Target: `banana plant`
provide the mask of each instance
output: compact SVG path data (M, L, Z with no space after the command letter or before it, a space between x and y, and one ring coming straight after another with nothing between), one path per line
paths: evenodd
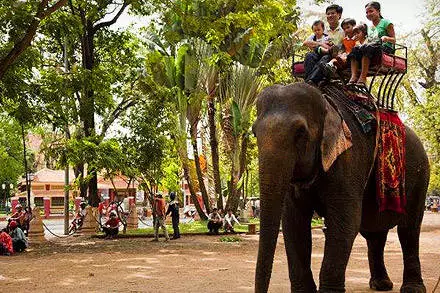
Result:
M220 95L223 104L229 106L226 112L230 113L223 124L229 124L229 127L223 127L223 131L225 132L229 146L229 154L232 162L231 171L231 191L226 205L226 209L236 210L238 206L240 195L237 188L245 169L247 142L251 124L251 112L256 102L257 96L264 86L266 81L266 76L258 74L258 70L242 64L235 63L227 77L223 78L221 87Z

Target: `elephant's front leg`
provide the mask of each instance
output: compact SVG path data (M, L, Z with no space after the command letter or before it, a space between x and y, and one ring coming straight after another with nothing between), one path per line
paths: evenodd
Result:
M356 203L350 200L350 196L345 197L340 202L333 200L332 205L327 205L326 227L324 257L321 268L320 275L320 293L327 292L345 292L345 273L354 240L359 230L360 224L360 216L361 206L360 202Z
M309 199L302 197L299 199L295 199L291 196L287 196L285 200L284 210L282 219L284 239L289 268L289 276L291 283L291 292L304 292L311 293L316 292L316 285L313 279L311 268L311 249L312 245L311 234L311 218L313 213Z

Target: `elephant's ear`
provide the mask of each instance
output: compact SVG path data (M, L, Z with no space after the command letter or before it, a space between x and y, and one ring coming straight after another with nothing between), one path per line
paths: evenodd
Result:
M325 99L326 107L326 114L324 122L323 134L323 138L321 144L321 155L323 168L325 172L329 170L332 165L341 154L346 150L352 146L352 142L351 133L347 125L340 115L338 111Z

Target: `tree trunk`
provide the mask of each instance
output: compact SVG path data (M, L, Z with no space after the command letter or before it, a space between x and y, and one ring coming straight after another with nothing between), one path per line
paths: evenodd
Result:
M74 165L74 170L75 178L82 176L83 178L80 182L79 191L80 189L80 197L83 197L81 198L86 199L87 197L87 191L88 187L87 183L84 182L84 164L79 164L75 166Z
M91 168L88 172L90 172L88 174L92 175L91 177L88 185L89 189L89 197L88 202L90 206L94 207L98 207L100 200L98 196L97 181L97 171L95 168ZM117 190L115 188L115 194L117 194Z
M84 126L84 133L85 137L92 137L95 133L95 118L94 120L95 109L94 90L86 86L82 95L80 105L80 119ZM81 40L82 52L82 62L83 68L87 70L87 74L91 74L95 66L94 57L94 34L93 23L84 17L82 16L84 32ZM89 182L88 186L89 194L89 204L94 207L97 207L99 203L97 183L97 171L94 167L87 171L92 177Z
M222 195L220 174L219 165L219 153L217 137L217 133L215 119L215 104L214 97L210 95L208 102L208 119L210 134L210 142L212 161L212 166L213 170L215 191L217 204L217 209L223 209L223 200Z
M191 138L193 149L194 158L195 162L197 177L201 194L202 194L202 196L206 211L207 215L211 213L210 202L209 198L204 181L204 180L200 164L198 151L197 134L197 124L193 126L191 126Z
M237 160L233 159L231 170L231 192L227 203L226 210L231 209L235 213L236 213L239 205L240 199L242 193L242 189L237 189L238 182L240 181L243 173L244 173L246 166L246 154L248 142L248 138L247 134L243 134L241 138L241 146L239 155L238 166L237 165ZM234 159L237 154L234 152ZM239 150L234 150L236 152Z
M191 181L187 159L185 160L183 157L183 164L182 162L184 173L184 177L187 182L190 192L191 199L194 204L199 215L202 220L206 220L208 219L206 214L205 213L202 209L198 201L197 196L194 189L192 184Z

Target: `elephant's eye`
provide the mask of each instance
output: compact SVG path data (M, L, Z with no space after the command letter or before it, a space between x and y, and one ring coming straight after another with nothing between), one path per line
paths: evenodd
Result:
M298 140L303 139L307 137L307 133L306 126L304 125L302 125L298 127L295 133L295 140Z

